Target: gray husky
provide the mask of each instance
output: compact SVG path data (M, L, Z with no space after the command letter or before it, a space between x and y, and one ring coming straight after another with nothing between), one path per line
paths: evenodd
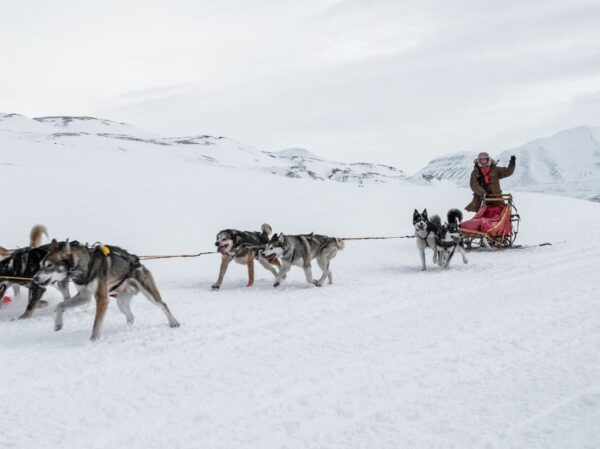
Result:
M267 261L261 254L261 250L265 248L273 229L267 224L262 224L260 232L245 231L241 231L234 229L228 229L220 231L217 235L215 245L218 251L222 256L218 279L212 286L212 289L217 290L221 286L229 264L234 260L240 264L247 265L248 271L248 280L247 287L252 287L254 283L254 260L256 259L262 266L273 274L273 276L277 276L277 270L272 266L281 267L277 259Z
M130 307L130 302L133 296L140 292L165 313L171 327L178 327L179 323L162 300L150 271L140 263L139 258L118 247L101 245L90 247L74 242L59 242L53 240L48 249L48 253L41 263L41 268L34 278L34 282L44 285L69 279L74 283L78 293L73 297L58 304L55 311L55 331L61 330L63 325L63 314L66 309L88 303L94 295L96 302L96 311L91 340L100 338L102 324L109 300L109 296L115 297L120 311L127 317L127 323L132 324L134 320Z
M344 249L344 242L340 239L311 233L304 235L293 235L275 234L268 243L261 255L271 262L279 258L281 262L281 268L278 273L273 287L278 287L293 265L302 267L305 273L306 279L309 283L319 287L323 285L325 278L329 278L329 283L332 283L332 274L329 268L331 260L335 257L338 251ZM313 279L311 260L316 259L319 266L323 272L321 278L318 280Z

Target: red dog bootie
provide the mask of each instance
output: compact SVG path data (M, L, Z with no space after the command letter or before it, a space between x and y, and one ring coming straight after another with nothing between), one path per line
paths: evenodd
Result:
M7 304L11 302L13 298L6 296L2 298L2 304Z

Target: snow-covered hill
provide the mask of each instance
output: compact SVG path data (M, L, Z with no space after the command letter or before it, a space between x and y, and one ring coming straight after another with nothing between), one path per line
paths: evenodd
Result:
M468 185L469 177L473 168L473 161L475 157L472 152L458 152L453 154L443 155L432 160L425 167L415 174L411 176L411 179L422 180L429 182L436 180L440 181L444 180L451 181L463 187Z
M227 167L252 169L293 178L303 178L324 181L328 180L360 184L358 185L401 181L407 182L404 173L397 168L369 163L347 163L324 160L304 149L292 149L268 153L225 137L215 137L206 135L178 137L164 137L124 123L90 117L43 117L32 119L16 114L0 114L0 131L5 139L27 140L41 144L48 143L71 147L100 147L110 150L126 151L130 148L161 148L189 161Z
M534 140L522 146L506 150L496 156L501 165L506 165L512 154L517 156L518 168L513 176L502 183L505 189L546 193L584 198L600 202L600 129L583 126L562 131L551 136ZM429 162L427 166L411 177L411 179L426 180L449 180L460 186L467 186L476 154L471 152L461 152L439 157Z
M373 183L383 183L391 181L406 181L406 177L402 171L394 167L379 164L365 163L343 163L324 160L305 149L299 148L290 148L278 152L268 153L277 158L288 160L290 165L279 171L274 171L292 178L306 178L320 180L331 180L335 181L355 183L359 185Z
M280 289L273 289L271 275L257 265L255 287L246 289L246 268L232 263L221 291L210 291L219 269L219 256L147 261L164 298L183 327L169 329L162 313L139 296L132 301L136 322L130 328L114 303L110 304L100 342L89 343L94 305L66 312L64 330L53 333L52 310L61 296L51 290L48 308L36 311L29 321L12 321L26 307L24 294L0 309L0 449L84 447L88 449L239 448L339 449L456 448L483 449L595 449L600 439L600 324L597 266L600 242L580 235L600 226L600 203L520 192L518 202L522 219L520 243L555 242L555 246L510 252L469 254L469 265L454 260L450 271L420 271L414 240L377 240L349 242L331 264L335 284L317 288L306 284L302 270L294 267ZM224 228L257 229L263 221L286 233L320 232L340 237L410 234L414 207L439 213L465 203L471 195L466 189L393 183L358 188L356 184L289 179L256 169L268 155L248 149L242 153L233 141L199 136L175 145L129 129L99 131L141 139L97 135L96 128L79 128L74 120L61 127L10 116L9 132L0 131L0 176L3 181L1 246L14 247L25 244L32 224L46 223L52 237L120 245L137 254L181 254L213 249L215 233ZM207 161L237 150L246 168L229 168L230 160ZM15 122L25 127L15 135Z

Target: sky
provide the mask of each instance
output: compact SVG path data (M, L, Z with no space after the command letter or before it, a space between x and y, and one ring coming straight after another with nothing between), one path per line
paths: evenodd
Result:
M127 122L166 136L207 134L227 136L267 151L300 146L329 159L388 163L413 172L439 154L465 150L497 152L570 127L583 125L600 126L600 0L503 0L404 0L226 0L114 1L90 2L59 0L0 0L0 112L15 112L32 117L52 115L87 115Z

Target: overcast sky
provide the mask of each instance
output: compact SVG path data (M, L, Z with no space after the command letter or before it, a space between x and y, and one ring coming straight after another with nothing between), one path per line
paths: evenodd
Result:
M0 0L0 111L29 115L92 115L131 123L164 135L214 134L228 136L268 151L302 146L331 159L387 162L411 172L439 153L465 150L494 152L565 128L585 124L600 126L600 0L471 0L404 1L400 0L273 0L65 1Z

